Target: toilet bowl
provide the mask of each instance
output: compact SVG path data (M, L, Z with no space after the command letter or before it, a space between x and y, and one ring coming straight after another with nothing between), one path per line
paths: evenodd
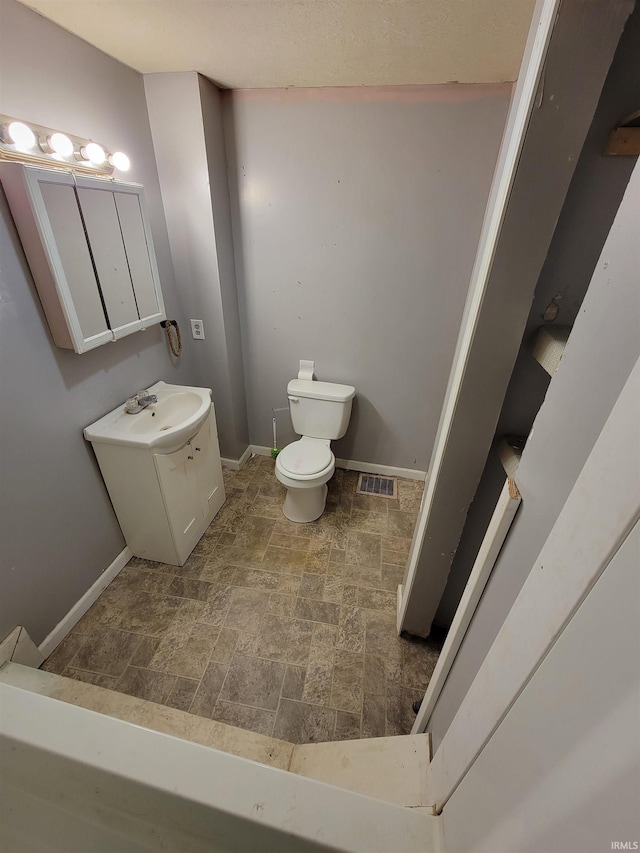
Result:
M276 478L288 489L283 508L283 513L289 520L301 523L313 521L322 515L326 502L327 488L326 484L333 475L335 468L335 457L329 446L329 440L304 437L288 446L276 457Z
M283 449L276 458L275 474L277 479L288 489L283 508L284 516L293 522L307 523L315 520L321 516L325 507L328 482L335 470L335 458L330 446L330 440L343 436L348 426L355 389L351 386L316 381L297 379L288 384L288 394L291 418L294 430L303 437Z

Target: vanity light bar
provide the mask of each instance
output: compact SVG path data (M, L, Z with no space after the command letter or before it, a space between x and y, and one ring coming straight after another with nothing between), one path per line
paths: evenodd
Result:
M115 170L122 172L128 171L130 164L129 158L122 152L109 153L105 147L94 141L67 134L55 129L23 121L9 116L0 115L0 160L10 160L62 168L68 167L77 172L98 175L112 175Z

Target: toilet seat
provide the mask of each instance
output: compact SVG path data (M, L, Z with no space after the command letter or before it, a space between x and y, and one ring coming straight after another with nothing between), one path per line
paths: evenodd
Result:
M304 438L290 444L279 453L277 459L277 465L286 476L298 480L314 479L334 463L334 455L326 442L302 437Z

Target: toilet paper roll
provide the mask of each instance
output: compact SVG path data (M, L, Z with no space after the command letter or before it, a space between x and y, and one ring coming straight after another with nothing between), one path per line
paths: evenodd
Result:
M300 360L299 365L298 379L302 380L306 380L310 381L314 379L315 362L308 360Z

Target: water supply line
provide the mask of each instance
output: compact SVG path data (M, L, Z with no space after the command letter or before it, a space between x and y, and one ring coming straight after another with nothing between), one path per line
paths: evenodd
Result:
M272 419L273 441L273 446L270 453L271 457L275 459L280 451L277 445L277 437L276 414L277 412L288 411L288 407L281 407L279 408L272 408Z

